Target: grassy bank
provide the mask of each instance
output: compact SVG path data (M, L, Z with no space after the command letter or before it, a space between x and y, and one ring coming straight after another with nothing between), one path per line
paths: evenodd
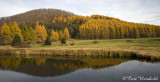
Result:
M32 43L31 48L12 48L10 45L0 46L0 54L17 54L15 55L21 54L32 55L30 54L39 55L86 55L84 56L91 55L98 55L115 56L122 56L121 54L124 54L123 56L132 56L130 55L126 55L126 54L131 53L132 55L138 57L142 58L140 57L155 59L160 59L160 38L143 38L139 39L117 39L109 40L111 39L105 40L76 40L72 39L67 41L67 45L63 46L59 43L61 42L52 42L52 45L50 46L45 46L42 44L33 44ZM136 54L137 55L134 55L132 54ZM73 45L70 45L71 44Z
M136 47L134 46L138 47L136 46L141 47L160 47L160 38L142 38L138 39L116 39L110 40L112 39L104 40L78 40L72 39L67 41L67 46L61 46L60 42L52 42L52 45L50 46L45 46L41 44L38 44L32 45L32 48L99 48L114 47ZM71 44L74 43L74 45L72 46L68 45ZM99 43L94 43L94 41L96 41Z

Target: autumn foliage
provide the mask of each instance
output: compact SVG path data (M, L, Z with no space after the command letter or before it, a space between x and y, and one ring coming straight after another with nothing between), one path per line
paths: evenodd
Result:
M145 24L128 22L124 21L121 20L116 18L99 15L83 16L69 16L67 17L63 15L62 16L54 17L52 21L50 21L50 24L44 24L40 23L37 21L35 26L33 28L27 24L25 22L20 25L17 24L17 22L10 22L7 26L7 23L3 23L5 24L1 26L0 31L0 38L2 38L5 45L6 44L11 44L15 35L18 35L23 43L37 42L38 43L44 43L48 36L52 42L55 41L59 41L63 39L63 38L67 40L71 38L86 39L114 39L133 38L143 38L156 37L160 37L160 26L154 25Z
M70 37L69 32L67 28L65 28L64 33L63 35L66 40L68 40Z
M56 33L53 29L50 36L51 41L58 41L59 40L59 36L57 31Z
M138 38L155 37L160 37L160 26L146 24L134 23L123 21L120 20L115 18L108 17L96 15L92 15L90 19L79 27L79 37L82 39L115 39L132 38Z
M0 33L1 37L2 37L6 44L11 43L11 42L13 38L12 36L13 36L11 31L7 24L5 23L1 28Z
M38 20L35 28L35 33L37 38L37 42L40 43L45 41L47 37L47 32L43 24L43 26L41 25L39 25Z

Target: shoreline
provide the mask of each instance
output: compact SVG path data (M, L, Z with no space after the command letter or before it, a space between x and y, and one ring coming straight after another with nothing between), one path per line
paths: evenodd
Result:
M108 47L104 48L0 48L0 56L13 56L20 57L37 56L101 56L114 57L118 57L135 58L143 59L156 60L160 60L160 47Z

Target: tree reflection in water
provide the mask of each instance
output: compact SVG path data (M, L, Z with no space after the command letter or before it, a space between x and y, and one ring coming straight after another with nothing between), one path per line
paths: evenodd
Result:
M66 74L74 71L80 69L88 68L97 69L106 68L110 66L114 66L122 63L125 62L129 61L129 59L112 58L94 57L71 57L65 58L67 57L62 57L44 58L15 58L7 57L3 58L4 57L0 58L0 68L3 70L10 70L18 72L20 72L36 76L46 77L50 76L51 77Z

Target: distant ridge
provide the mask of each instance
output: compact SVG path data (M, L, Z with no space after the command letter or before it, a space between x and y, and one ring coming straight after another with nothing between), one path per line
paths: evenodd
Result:
M4 17L0 18L0 26L1 26L5 23L13 22L16 21L19 25L23 23L24 22L26 22L27 25L31 25L31 26L35 25L35 24L38 19L39 23L40 23L44 24L50 22L54 19L54 17L62 16L63 15L65 17L74 16L75 14L65 11L57 9L37 9L29 11L23 13L7 17Z

